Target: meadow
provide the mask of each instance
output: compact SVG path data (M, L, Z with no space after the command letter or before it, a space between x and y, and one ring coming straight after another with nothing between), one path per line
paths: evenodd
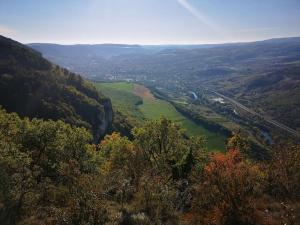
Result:
M175 109L173 105L168 102L164 100L158 99L153 96L149 89L141 85L127 82L113 82L109 83L105 82L96 82L94 84L98 90L108 97L111 98L114 109L119 111L123 114L127 116L130 122L134 125L139 125L143 123L143 121L153 119L157 119L163 116L173 121L181 124L185 131L188 136L199 135L204 135L207 140L206 146L208 150L224 150L225 137L224 137L219 134L210 131L198 125L189 119L184 116Z

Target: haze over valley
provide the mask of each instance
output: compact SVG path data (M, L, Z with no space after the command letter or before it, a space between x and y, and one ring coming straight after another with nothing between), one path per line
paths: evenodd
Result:
M121 81L141 83L161 93L178 108L182 107L194 116L201 116L212 122L222 121L218 123L227 129L236 131L241 129L249 131L251 135L257 135L257 129L262 130L262 137L255 137L261 141L271 142L270 137L279 133L289 136L296 136L300 125L299 116L299 82L300 38L281 38L255 42L212 45L176 45L164 46L116 45L70 45L38 44L29 44L29 46L41 52L48 59L75 72L82 74L89 80L110 82ZM223 102L215 102L211 99L222 96ZM250 124L245 124L245 120L251 120ZM197 97L190 95L194 92ZM269 133L267 137L263 135Z
M84 0L0 0L0 225L230 225L300 225L300 12L300 0L229 0L225 2L214 0Z

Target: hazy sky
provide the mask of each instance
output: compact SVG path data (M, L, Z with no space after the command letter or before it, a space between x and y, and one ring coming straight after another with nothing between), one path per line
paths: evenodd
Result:
M126 43L149 44L177 44L214 43L258 40L279 37L300 36L300 0L0 0L0 34L13 38L23 43L36 42L46 42L70 44L75 43Z

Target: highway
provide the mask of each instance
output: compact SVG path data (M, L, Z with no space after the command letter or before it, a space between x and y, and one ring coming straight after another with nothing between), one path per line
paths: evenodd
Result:
M254 111L245 106L233 99L215 91L211 90L210 90L206 88L206 90L210 91L220 97L221 97L229 102L230 102L241 109L251 114L259 117L269 123L276 127L277 127L285 131L298 137L299 137L299 135L297 131L281 123L269 118Z

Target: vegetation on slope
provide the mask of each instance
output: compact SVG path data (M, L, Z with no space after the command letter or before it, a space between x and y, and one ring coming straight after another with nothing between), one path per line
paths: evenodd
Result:
M112 112L110 100L104 97L88 82L84 80L79 76L66 70L53 65L43 58L40 53L10 39L0 36L0 105L10 112L17 112L20 116L24 116L58 120L59 119L71 124L84 127L92 131L95 140L97 140L107 132L112 121Z
M56 122L25 118L21 119L15 114L9 114L0 109L0 220L2 225L19 224L88 224L169 225L205 224L222 225L233 224L242 225L299 224L300 188L299 146L284 145L276 151L270 161L256 162L247 157L249 149L244 139L237 135L228 140L228 149L226 153L207 153L203 147L203 138L197 136L187 140L179 126L166 119L148 122L145 126L133 130L134 139L130 141L116 133L108 136L98 145L89 144L92 137L87 130L70 126L61 121Z

